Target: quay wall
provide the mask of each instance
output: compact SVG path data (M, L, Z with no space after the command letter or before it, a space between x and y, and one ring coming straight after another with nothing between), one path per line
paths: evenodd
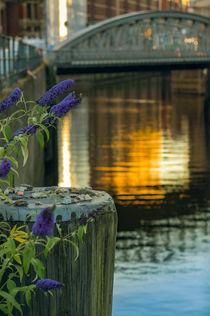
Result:
M45 181L44 176L45 178L44 161L44 156L45 152L40 147L36 138L37 137L31 137L29 143L29 158L24 168L22 165L22 157L18 159L19 165L19 177L15 176L14 181L14 185L18 185L24 182L36 186L43 185ZM12 92L14 88L19 87L23 91L24 97L26 101L33 100L37 100L45 93L47 88L46 67L47 67L45 63L43 63L31 73L33 75L28 75L24 78L19 80L10 87L3 89L0 93L0 102L8 96ZM14 125L13 128L14 131L20 128L27 126L27 120L21 120L21 122ZM9 115L18 109L13 104L8 110L5 115ZM39 163L36 162L39 161Z

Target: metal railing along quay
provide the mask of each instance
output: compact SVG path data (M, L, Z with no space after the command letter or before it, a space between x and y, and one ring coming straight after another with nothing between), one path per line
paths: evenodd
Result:
M4 88L9 87L13 83L26 75L28 71L31 71L40 65L42 60L42 50L34 46L24 43L21 39L9 37L4 35L0 35L0 92Z

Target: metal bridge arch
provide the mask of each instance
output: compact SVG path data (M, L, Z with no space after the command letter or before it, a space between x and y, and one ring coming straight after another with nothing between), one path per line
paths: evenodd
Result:
M182 12L170 11L156 11L142 12L143 11L121 15L98 23L81 31L71 38L57 45L51 53L50 60L59 67L64 68L119 65L156 64L179 63L201 63L210 62L210 19L202 16Z

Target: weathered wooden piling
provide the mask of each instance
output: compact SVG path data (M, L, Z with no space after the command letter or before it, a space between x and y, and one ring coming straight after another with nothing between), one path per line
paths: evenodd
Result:
M42 292L37 291L37 295L33 298L31 309L25 309L24 315L33 316L111 316L113 283L115 245L117 226L117 215L115 206L113 200L107 193L96 191L86 188L82 189L64 188L51 187L45 188L32 188L25 186L16 190L24 190L24 196L20 198L24 200L29 204L26 206L18 206L1 203L0 208L0 215L2 219L11 222L23 223L26 215L35 212L39 213L42 209L55 203L56 205L55 215L56 221L60 223L64 234L73 231L78 224L79 218L88 216L89 212L100 208L99 214L94 222L89 223L87 233L84 237L84 242L79 245L80 254L76 262L75 259L75 249L68 243L58 243L48 257L46 264L46 278L53 279L65 283L63 289L54 291L54 296L44 296ZM9 197L18 202L18 197L16 193L9 193ZM36 221L36 216L32 216L31 221ZM53 196L57 196L55 201Z

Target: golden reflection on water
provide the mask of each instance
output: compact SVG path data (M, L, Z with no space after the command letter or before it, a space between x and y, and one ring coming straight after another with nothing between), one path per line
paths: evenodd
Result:
M59 173L58 182L59 180L58 186L61 187L70 187L72 183L71 182L71 178L70 165L71 161L70 140L70 135L69 131L70 131L71 116L69 114L65 116L61 125L59 125L59 130L58 134L60 138L59 145L60 145L59 152Z
M112 155L112 160L108 165L104 163L92 167L96 173L97 180L108 192L112 187L115 195L120 196L123 201L134 199L138 196L142 196L144 200L155 199L163 199L166 192L170 191L164 187L168 185L178 183L183 186L187 187L189 178L189 141L187 133L173 140L169 131L164 133L161 129L158 129L154 126L148 126L144 129L135 130L126 137L122 137L122 130L118 128L110 144L107 147L108 156ZM60 141L59 168L59 186L65 187L77 185L71 180L76 178L71 155L70 133L75 133L71 128L71 116L67 115L64 119L60 132L61 137ZM98 148L100 152L100 146L98 143ZM118 120L118 124L123 123Z
M121 129L117 129L111 145L112 151L112 158L108 166L101 165L94 168L94 171L99 172L99 180L108 191L112 188L114 194L118 196L124 203L128 200L133 200L140 196L145 200L163 199L168 192L173 189L174 184L178 184L187 188L189 180L189 140L187 134L179 136L178 138L173 140L168 130L166 134L160 129L158 129L154 126L148 126L144 129L140 129L131 133L127 136L123 138ZM167 187L172 184L171 188ZM126 128L124 134L126 136Z
M195 142L194 135L200 137L202 130L201 120L203 99L199 98L193 103L194 97L181 98L181 100L174 95L170 98L166 96L164 101L160 95L160 83L153 78L147 83L142 82L142 92L139 92L140 83L136 81L130 82L129 88L127 83L123 84L97 88L89 94L77 108L71 112L71 116L66 116L63 123L60 127L59 135L59 186L68 186L89 185L96 189L104 190L110 193L123 203L144 203L141 201L162 201L168 193L176 191L181 187L181 191L188 190L191 176L190 171L192 160L192 150L195 164L200 163L200 149L196 151L197 146L191 147L191 141ZM205 162L201 167L205 169ZM201 149L203 144L199 143Z

